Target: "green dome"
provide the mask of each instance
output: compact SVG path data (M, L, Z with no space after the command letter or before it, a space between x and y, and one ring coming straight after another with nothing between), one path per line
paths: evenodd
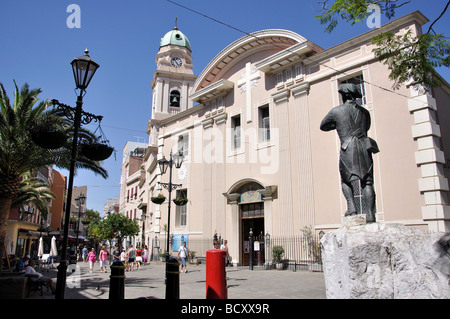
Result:
M171 45L183 46L192 51L191 48L190 43L187 37L176 27L174 29L165 34L165 36L161 39L160 43L160 47Z

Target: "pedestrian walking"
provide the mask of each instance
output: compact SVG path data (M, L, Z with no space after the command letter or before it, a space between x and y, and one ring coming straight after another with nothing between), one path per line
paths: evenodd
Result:
M228 266L230 262L230 257L227 244L227 240L224 240L223 244L221 245L220 249L225 251L226 253L225 258L225 262L226 266Z
M85 245L82 250L82 256L83 262L86 262L84 263L88 262L88 250L86 245Z
M106 274L106 270L108 254L106 247L107 246L102 246L102 247L99 254L100 268L101 272L105 272Z
M141 251L139 244L136 249L136 260L135 265L136 263L136 269L139 270L141 269L142 255L142 249Z
M121 258L120 254L121 256L119 249L117 245L114 245L113 252L112 251L113 259L113 263L116 262L120 261Z
M134 267L135 260L136 256L136 251L133 247L133 245L130 245L130 247L128 251L128 266L127 264L128 271L133 271Z
M92 247L91 251L88 256L89 265L90 269L90 273L92 273L94 268L94 266L96 259L95 249L93 248Z
M120 260L124 265L126 270L127 265L127 261L126 256L127 254L124 248L122 248L122 251L120 255Z
M147 264L148 260L148 250L147 245L144 245L144 249L142 250L142 254L143 264L145 265L146 262Z
M186 273L188 272L186 266L186 260L190 254L190 252L188 248L186 246L186 242L183 242L183 243L182 247L181 245L178 251L178 257L179 261L181 258L181 262L182 266L181 270L182 272L184 267L184 272Z

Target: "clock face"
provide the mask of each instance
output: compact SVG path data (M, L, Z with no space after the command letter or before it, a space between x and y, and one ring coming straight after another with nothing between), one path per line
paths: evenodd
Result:
M178 176L179 180L184 180L186 178L187 174L187 170L186 166L182 165L178 171Z
M171 62L172 66L177 67L177 68L181 66L182 64L182 60L180 58L176 57L175 57L171 59Z

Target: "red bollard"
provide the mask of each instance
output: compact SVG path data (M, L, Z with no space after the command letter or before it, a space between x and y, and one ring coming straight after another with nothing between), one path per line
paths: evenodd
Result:
M206 299L228 299L227 291L226 276L225 267L225 263L226 251L217 249L213 249L206 252Z

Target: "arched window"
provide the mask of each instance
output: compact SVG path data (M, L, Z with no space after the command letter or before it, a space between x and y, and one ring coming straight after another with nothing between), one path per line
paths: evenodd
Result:
M174 90L170 92L170 96L169 105L171 107L179 107L180 105L180 92L176 90Z

